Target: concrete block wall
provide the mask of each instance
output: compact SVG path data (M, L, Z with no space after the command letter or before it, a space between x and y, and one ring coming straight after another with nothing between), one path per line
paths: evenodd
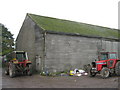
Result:
M102 40L102 49L104 49L104 51L109 52L118 52L118 42L114 41Z
M120 60L120 41L119 39L118 46L118 57Z
M101 51L101 49L104 49L104 51L116 51L118 50L117 45L118 47L117 42L105 41L105 40L103 41L99 39L95 38L89 38L77 36L60 35L56 34L48 34L46 35L45 44L46 56L45 59L45 67L48 71L52 72L61 71L72 69L79 68L83 68L83 65L90 63L92 60L93 62L96 57L97 59L98 47Z
M44 47L45 49L44 42L44 34L43 30L36 25L35 28L35 57L36 65L36 69L38 72L43 70L44 64Z
M46 48L46 55L45 62L46 68L47 68L51 71L53 70L62 71L66 69L66 70L70 69L81 68L87 63L89 63L94 60L95 57L96 59L97 47L96 48L97 43L96 42L100 40L97 39L87 38L75 36L58 35L52 34L47 34L46 36L46 40L45 44Z
M35 26L34 28L35 24L28 16L25 18L25 20L22 26L16 41L16 50L20 51L24 51L28 52L28 56L29 58L32 62L33 63L33 67L35 67L35 60L34 62L35 58Z

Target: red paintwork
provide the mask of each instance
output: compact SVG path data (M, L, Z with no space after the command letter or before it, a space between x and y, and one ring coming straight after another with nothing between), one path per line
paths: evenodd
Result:
M97 67L97 71L101 71L103 65L110 65L110 62L108 61L113 61L113 63L111 67L107 67L109 68L112 69L110 68L115 68L115 66L117 62L119 59L110 59L108 60L96 61L97 66L95 67Z
M110 62L108 61L113 61L113 63L111 67L108 68L115 68L115 66L117 62L119 59L110 59L107 61L107 65L110 65Z
M103 60L101 61L96 61L97 72L98 70L99 72L102 68L102 65L106 65L107 60Z
M23 62L19 62L16 64L23 64L24 66L25 67L26 67L26 63L27 64L29 60L23 60ZM17 61L19 60L14 60ZM30 61L29 63L31 63Z

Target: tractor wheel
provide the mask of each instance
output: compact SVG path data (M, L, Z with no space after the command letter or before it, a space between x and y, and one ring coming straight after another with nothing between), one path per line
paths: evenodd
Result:
M115 69L115 71L116 75L120 75L120 62L119 60L116 64Z
M6 66L5 71L5 75L9 75L9 70Z
M9 68L9 75L11 78L15 77L15 65L12 63L10 63Z
M30 76L32 75L32 65L30 63L28 66L27 75Z
M102 78L104 79L109 77L110 73L108 68L107 67L103 67L100 73Z
M95 77L96 75L96 73L94 72L90 72L92 71L92 67L90 65L88 68L88 76L91 77Z

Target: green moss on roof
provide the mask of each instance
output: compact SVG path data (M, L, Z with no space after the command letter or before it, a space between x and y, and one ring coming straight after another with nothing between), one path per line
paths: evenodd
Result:
M116 38L114 39L118 38L118 30L105 27L98 26L94 25L87 24L73 21L58 19L49 17L41 16L32 14L28 14L38 26L42 27L44 30L47 30L59 32L73 33L77 33L81 35L94 36L104 37L109 38Z

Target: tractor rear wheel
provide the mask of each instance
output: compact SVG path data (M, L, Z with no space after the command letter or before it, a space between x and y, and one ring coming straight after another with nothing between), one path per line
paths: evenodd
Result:
M108 68L107 67L103 67L100 73L102 78L104 79L109 77L110 73Z
M96 75L96 73L94 72L92 72L92 67L90 65L88 68L88 76L91 77L95 77Z
M9 75L11 78L15 77L15 65L12 63L10 63L9 68Z
M32 65L30 63L28 66L27 75L30 76L32 75Z
M119 60L116 64L115 69L115 71L116 75L120 75L120 62Z

